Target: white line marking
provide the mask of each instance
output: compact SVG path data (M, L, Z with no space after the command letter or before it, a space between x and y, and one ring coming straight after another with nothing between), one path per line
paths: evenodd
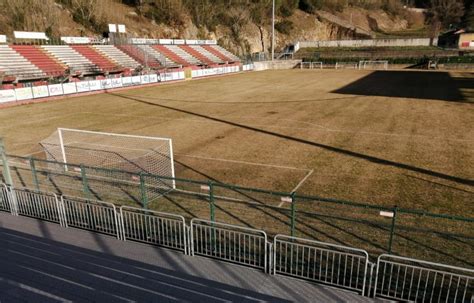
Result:
M313 174L314 170L310 170L307 175L303 178L291 192L292 193L296 192L297 189L302 186L305 181ZM286 201L282 201L278 206L278 207L282 207L285 203L290 203Z
M295 170L306 171L310 171L310 169L299 168L286 166L267 164L255 162L251 162L235 160L222 159L218 158L208 157L196 156L187 154L183 154L175 153L175 155L179 155L185 157L197 158L199 159L210 160L226 162L233 163L250 165L276 168L285 169Z
M305 181L311 176L314 171L315 170L310 170L308 174L301 180L295 188L291 191L292 193L297 191L298 188L302 186Z

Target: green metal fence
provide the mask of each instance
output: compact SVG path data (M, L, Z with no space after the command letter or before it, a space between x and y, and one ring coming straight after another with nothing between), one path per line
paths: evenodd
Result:
M297 193L277 192L213 182L164 177L142 173L135 173L76 164L68 164L28 157L5 155L3 166L4 176L2 181L8 183L10 175L13 186L20 188L27 188L51 192L59 194L113 202L119 205L125 205L178 214L188 219L195 218L224 222L259 229L265 229L270 235L284 234L361 248L374 255L387 252L417 258L470 267L474 267L474 218L470 218L428 213L422 211L382 206L310 196L304 196ZM169 180L175 180L175 187L170 186Z

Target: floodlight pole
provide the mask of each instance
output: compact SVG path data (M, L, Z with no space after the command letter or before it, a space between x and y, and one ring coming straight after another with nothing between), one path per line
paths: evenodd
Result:
M272 42L271 57L271 61L275 60L274 59L274 52L275 46L274 48L275 42L275 0L273 0L272 3Z

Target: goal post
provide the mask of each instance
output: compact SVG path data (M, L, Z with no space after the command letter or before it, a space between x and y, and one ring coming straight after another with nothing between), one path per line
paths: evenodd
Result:
M359 63L359 69L371 69L375 70L379 69L388 70L388 68L389 62L386 60L361 60Z
M359 63L357 62L336 62L335 69L358 69L359 67Z
M140 174L148 174L165 178L161 185L174 189L176 188L174 162L172 140L167 138L121 134L83 130L64 128L59 128L51 136L45 139L40 143L44 150L48 160L64 163L63 169L68 172L68 164L82 165Z
M319 62L301 62L300 67L300 69L323 69L323 62L317 61Z

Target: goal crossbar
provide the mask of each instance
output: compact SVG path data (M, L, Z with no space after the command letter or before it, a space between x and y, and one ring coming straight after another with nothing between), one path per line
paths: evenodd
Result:
M319 61L318 62L314 61L316 62L301 62L300 67L300 69L304 69L307 66L308 69L313 69L317 68L319 69L323 69L323 62Z
M346 67L354 69L358 69L359 67L359 63L357 62L336 62L335 69L346 68Z
M171 139L169 138L156 137L146 136L133 135L125 134L110 133L104 132L91 131L74 129L66 128L58 128L58 132L66 131L82 133L86 133L100 135L111 136L118 137L137 138L141 139L160 140L167 140L171 141Z
M63 169L68 171L68 164L81 164L88 165L100 168L108 168L125 171L132 173L142 173L171 178L167 187L175 189L175 177L174 160L172 142L173 141L169 138L122 134L63 128L58 128L56 132L46 139L41 142L48 158L56 161L61 160L64 164Z
M380 66L387 71L389 63L388 60L361 60L359 63L359 69L365 69L369 66L374 66L375 68L378 66Z

